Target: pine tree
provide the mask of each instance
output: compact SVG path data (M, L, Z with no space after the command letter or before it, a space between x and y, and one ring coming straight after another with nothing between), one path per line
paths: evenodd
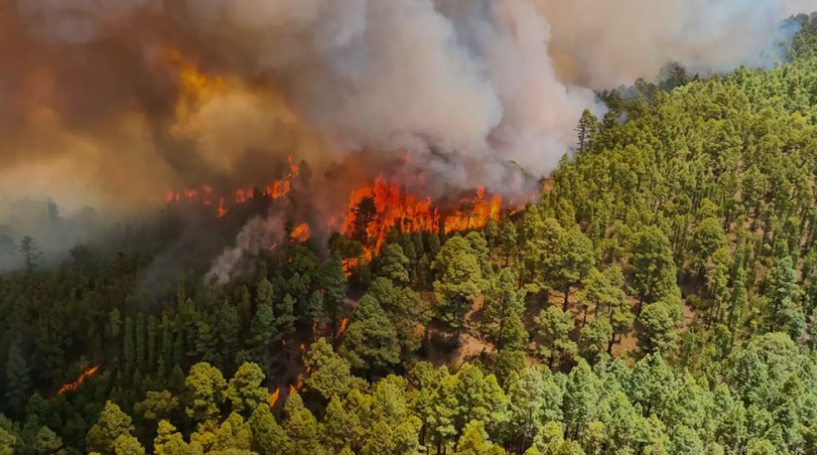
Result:
M253 450L260 455L281 455L285 450L286 437L283 430L278 424L268 406L264 404L260 404L255 409L249 421L253 436Z
M0 455L14 455L14 447L17 443L17 438L11 433L0 427Z
M459 236L455 236L448 240L438 255L433 267L438 271L439 279L433 283L437 302L437 316L445 322L454 330L458 337L462 330L466 313L471 309L473 302L480 294L485 285L479 263L466 240Z
M89 430L86 441L87 450L90 452L97 452L103 455L112 455L115 450L115 446L117 439L121 436L131 436L131 433L134 429L131 418L126 414L114 403L108 401L95 424Z
M171 423L165 419L159 422L158 433L154 441L154 445L155 455L185 455L193 452L188 444L184 441L183 437Z
M220 407L223 402L227 384L219 370L206 363L198 363L192 367L185 381L186 387L190 397L186 411L187 416L198 422L216 421L220 414Z
M665 293L668 285L675 282L676 270L669 241L661 230L654 226L649 226L634 236L630 247L632 255L630 266L634 277L633 288L638 294L640 300L636 316L640 316L642 306L645 302L650 303Z
M665 302L661 301L646 306L642 314L641 322L645 329L638 333L639 347L643 353L663 352L668 351L677 337L676 328L676 323L669 308Z
M569 334L574 328L574 322L571 315L554 306L551 306L544 310L535 318L536 329L538 334L541 338L540 351L548 360L550 367L558 366L565 355L573 355L576 351L576 344L569 338Z
M237 308L225 299L220 308L216 322L215 331L219 340L219 351L233 354L226 356L226 363L229 369L234 368L234 363L235 357L238 357L240 349L240 341L241 327Z
M160 354L157 350L157 343L159 336L159 322L157 318L151 315L148 320L147 330L146 334L147 338L147 367L151 370L158 364L158 358Z
M115 455L145 455L145 450L135 437L122 435L115 441Z
M388 244L383 247L380 259L380 275L391 280L396 284L401 285L406 285L409 281L409 276L408 267L410 263L399 244Z
M590 147L598 129L598 121L594 115L587 109L585 109L582 114L577 126L575 130L577 134L577 153L585 153Z
M510 219L506 213L503 213L501 220L500 243L505 256L505 262L506 268L510 263L510 259L516 250L517 246L517 233L515 224Z
M364 430L357 415L344 409L342 402L337 395L332 397L326 409L326 414L322 422L319 426L319 435L323 446L332 450L333 453L338 453L346 447L360 447L362 444L362 439Z
M771 312L768 316L768 326L773 330L782 326L786 316L781 317L781 309L790 306L798 287L796 279L796 272L792 260L789 256L784 256L777 259L771 273L766 293L772 304Z
M135 342L134 325L133 321L130 317L126 317L124 327L124 341L125 373L125 377L130 378L135 370L136 366L136 349Z
M359 302L339 350L339 354L346 359L355 368L367 370L377 367L385 367L399 363L400 346L397 340L397 333L394 325L375 299L369 296L364 296Z
M247 342L253 357L261 366L263 371L270 374L272 370L273 359L270 351L271 345L277 334L276 321L273 311L272 292L272 285L268 280L262 279L258 287L258 291L256 299L256 312L251 321L249 337Z
M318 426L317 421L313 414L303 406L303 402L297 392L289 395L284 408L285 419L284 424L284 432L286 436L286 443L284 452L290 455L323 455L324 453L318 441Z
M595 378L589 366L584 360L580 360L578 365L571 371L565 389L564 407L566 430L567 434L574 440L580 440L585 430L595 417L596 403L598 396L594 382Z
M320 338L310 346L304 357L304 364L309 373L304 379L304 383L307 388L318 393L328 400L335 396L346 396L352 389L357 381L351 374L349 363L339 355L334 352L330 343L324 338Z
M509 268L504 268L492 281L486 292L485 307L485 317L488 322L498 325L495 336L496 340L495 344L499 352L506 348L513 350L521 350L527 345L528 335L522 323L521 316L524 310L524 303L525 291L517 288L517 278Z
M147 353L146 332L145 322L143 314L141 312L137 314L135 325L135 368L139 371L144 372L146 369L146 357Z
M262 386L265 376L260 367L254 363L243 363L229 383L226 392L226 397L232 404L232 408L234 412L248 414L261 404L268 402L270 394L267 388Z
M170 418L179 407L179 399L170 392L165 390L160 392L151 391L147 392L145 400L138 402L134 407L134 411L139 415L146 420L150 420L155 421Z
M5 397L10 407L17 412L22 412L29 397L30 381L30 372L20 341L15 341L9 350L5 373L6 375L6 392Z
M338 321L343 303L347 290L347 278L343 268L342 260L339 254L335 253L330 258L323 268L319 276L324 292L323 302L329 318L334 324Z

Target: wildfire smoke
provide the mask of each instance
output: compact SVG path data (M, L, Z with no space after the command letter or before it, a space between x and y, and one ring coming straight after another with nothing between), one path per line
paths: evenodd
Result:
M694 68L725 69L742 64L769 65L777 55L770 45L781 36L779 20L805 6L803 1L745 2L623 0L613 6L599 0L566 3L561 0L395 0L390 2L317 0L121 0L117 2L13 0L0 5L0 123L0 141L5 145L0 161L0 193L11 195L42 190L58 197L58 202L95 203L112 208L144 209L150 194L165 188L197 188L204 182L220 189L270 175L265 164L292 154L323 170L352 153L368 150L390 158L406 155L433 180L444 181L458 191L485 186L491 193L503 193L508 162L516 162L537 177L545 176L574 145L574 126L584 108L603 113L592 91L643 77L652 79L666 62L674 59ZM361 173L367 179L383 172L382 159L365 165ZM209 202L224 215L231 198L213 195ZM289 191L283 183L268 190L274 196Z

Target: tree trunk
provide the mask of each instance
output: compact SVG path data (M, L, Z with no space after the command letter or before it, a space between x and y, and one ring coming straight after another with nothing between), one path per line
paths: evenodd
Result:
M640 295L637 307L637 311L635 320L636 322L639 320L644 300L644 294L643 291Z
M567 312L569 304L569 296L570 286L565 286L564 291L563 289L564 295L564 297L563 312Z
M497 352L498 354L502 352L502 342L503 338L504 322L505 322L504 318L500 320L500 322L499 331L497 343Z

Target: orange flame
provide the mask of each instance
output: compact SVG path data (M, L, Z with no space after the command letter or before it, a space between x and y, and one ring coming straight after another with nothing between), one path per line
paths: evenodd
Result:
M447 234L453 231L459 231L482 228L487 224L489 219L493 219L499 222L501 211L502 197L498 195L494 195L489 203L485 202L484 187L480 187L475 198L471 201L463 200L463 207L457 210L454 215L446 217L444 225L445 233ZM469 207L472 203L473 207Z
M290 238L298 240L301 242L303 242L310 238L310 230L307 224L303 223L295 227Z
M371 246L374 242L374 252L378 254L387 234L396 227L404 232L435 231L439 218L436 208L432 206L430 198L420 200L413 195L402 193L399 187L381 178L377 178L373 186L360 189L353 192L350 198L347 215L341 227L341 234L356 234L362 237L367 260L371 259L372 250ZM367 198L371 199L374 204L375 212L371 214L371 220L358 220L358 208L362 201ZM368 221L366 225L358 224Z
M450 215L442 217L429 198L422 199L414 195L401 191L399 186L391 183L382 178L377 178L373 185L352 192L345 217L340 227L340 233L358 238L364 246L365 258L350 258L344 259L344 270L349 276L352 269L358 265L360 259L370 261L373 253L378 255L387 235L395 228L402 232L439 232L442 218L444 233L483 228L490 218L499 221L503 205L501 195L494 195L487 201L484 188L480 186L474 198L461 200L460 207ZM361 204L367 198L373 202L373 213L362 213ZM334 220L330 220L330 226L334 225ZM363 215L367 219L358 219Z
M303 386L303 381L299 380L297 385L297 389L295 390L301 390Z
M343 318L341 322L341 324L336 337L340 337L345 331L347 327L349 322L349 318Z
M274 407L279 398L280 392L280 388L276 388L276 389L270 396L269 402L269 406L270 408Z
M75 382L63 385L59 390L58 394L63 394L69 391L75 391L85 380L87 378L95 374L98 370L99 366L95 366L83 372L80 376Z
M305 356L306 350L306 348L304 344L303 343L300 345L300 349L302 353L302 357Z
M295 385L290 385L289 388L289 393L290 395L296 392L296 390L294 386Z
M345 259L342 259L342 266L345 273L347 277L351 276L354 269L358 267L359 263L359 258L349 258Z
M181 202L201 204L207 206L215 205L214 201L218 200L217 217L221 218L229 212L228 203L243 204L257 197L254 188L242 188L235 190L232 194L216 195L214 189L208 185L201 185L201 189L189 188L178 192L168 191L165 196L165 202ZM298 176L300 169L298 165L294 164L291 156L287 159L288 173L280 179L274 181L259 189L258 195L276 200L292 192L292 179Z

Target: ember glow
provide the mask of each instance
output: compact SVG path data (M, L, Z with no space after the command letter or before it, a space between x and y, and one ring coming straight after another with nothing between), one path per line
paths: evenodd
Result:
M83 372L77 380L72 383L66 384L61 387L58 394L64 394L65 392L74 391L89 377L95 374L98 370L99 366L95 366Z

